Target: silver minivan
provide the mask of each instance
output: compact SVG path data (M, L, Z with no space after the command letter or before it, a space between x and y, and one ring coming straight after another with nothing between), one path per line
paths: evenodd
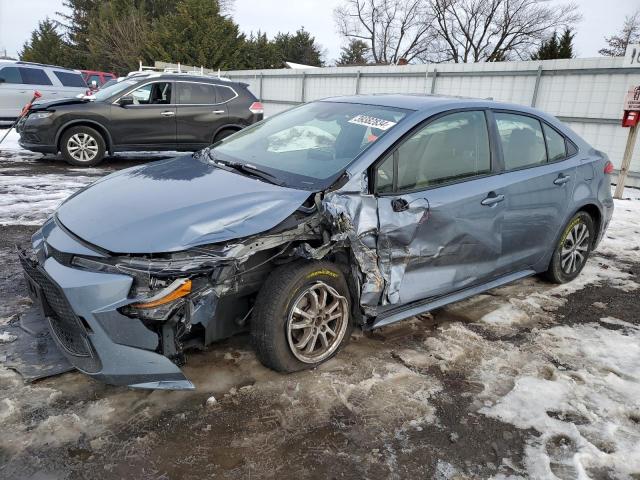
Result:
M79 94L85 94L88 88L80 71L47 65L11 60L0 60L0 126L12 124L19 115L23 107L32 99L34 91L38 90L42 95L43 100L50 100L73 97Z

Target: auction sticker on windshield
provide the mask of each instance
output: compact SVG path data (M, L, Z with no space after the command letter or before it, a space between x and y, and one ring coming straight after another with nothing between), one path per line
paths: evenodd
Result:
M349 123L360 125L368 127L374 128L385 131L396 125L396 122L386 120L366 115L358 115L350 120L349 119Z

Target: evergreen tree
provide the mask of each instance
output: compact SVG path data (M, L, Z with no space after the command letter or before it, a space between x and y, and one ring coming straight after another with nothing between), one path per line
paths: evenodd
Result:
M370 49L367 44L363 40L351 38L349 41L348 45L341 48L341 55L337 62L337 66L358 65L364 65L368 64L367 57Z
M285 33L278 33L274 38L273 42L282 64L286 61L313 66L323 66L321 47L315 42L315 38L302 27L295 34Z
M568 26L564 31L562 36L560 37L558 51L558 58L562 58L566 59L570 58L574 58L573 44L573 40L575 36L575 32L573 32Z
M62 66L66 66L66 61L67 47L62 36L57 30L54 22L48 19L39 22L38 28L32 32L30 40L24 43L22 50L19 54L21 60Z
M263 69L274 68L278 68L282 66L280 57L274 43L268 39L265 33L258 31L255 35L251 33L244 46L244 54L242 64L239 68Z
M197 66L202 65L211 68L231 69L242 66L243 48L245 44L245 38L233 20L222 15L217 1L207 0L183 0L178 3L176 10L173 14L164 16L156 22L150 44L147 50L151 58L162 61L182 63Z

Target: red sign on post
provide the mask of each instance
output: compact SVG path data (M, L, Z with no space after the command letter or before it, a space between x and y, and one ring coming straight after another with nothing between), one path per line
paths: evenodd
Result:
M640 122L640 86L629 88L624 104L624 113L622 123L622 127L632 127L637 126Z

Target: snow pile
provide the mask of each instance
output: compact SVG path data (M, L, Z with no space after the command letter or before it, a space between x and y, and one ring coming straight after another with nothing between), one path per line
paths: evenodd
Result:
M53 213L60 204L77 190L95 181L99 177L82 175L78 176L72 176L49 174L35 176L11 175L0 175L0 225L26 224L35 225L40 224Z

